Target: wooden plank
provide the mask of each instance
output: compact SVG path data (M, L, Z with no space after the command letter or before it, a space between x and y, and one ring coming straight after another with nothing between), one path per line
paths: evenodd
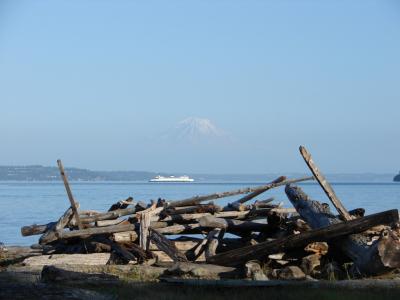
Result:
M64 183L65 188L70 202L73 213L75 217L76 222L79 229L83 229L82 223L81 223L78 211L78 209L71 191L68 181L67 176L65 173L65 171L62 163L60 159L56 161L58 162L57 163L60 171L60 174Z
M318 168L314 162L312 158L310 153L308 152L304 146L300 146L299 150L303 158L313 174L320 185L332 203L344 220L351 220L352 218L335 193L333 189L322 173Z
M216 255L208 258L207 262L214 264L226 266L233 266L242 264L254 259L261 259L265 258L270 254L282 252L286 250L305 246L312 242L323 241L327 241L355 233L361 232L376 225L397 222L399 218L397 210L391 210L375 214L365 217L349 221L342 222L325 227L298 234L292 235L272 241L259 243L259 244L248 246L225 252Z
M276 187L283 186L287 184L295 183L304 181L313 180L315 177L305 177L297 179L290 179L286 180L276 183L270 183L266 185L255 187L251 187L235 190L219 193L215 193L207 195L200 196L196 196L189 198L181 200L170 202L169 206L173 207L184 206L190 206L199 204L204 201L212 200L242 194L257 192L261 191L265 192L265 191Z

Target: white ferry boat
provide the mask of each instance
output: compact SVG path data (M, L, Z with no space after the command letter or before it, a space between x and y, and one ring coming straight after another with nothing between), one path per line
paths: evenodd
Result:
M163 176L157 176L149 180L149 182L192 182L195 180L191 178L190 177L185 175L186 176L178 176L180 177L171 176L167 177Z

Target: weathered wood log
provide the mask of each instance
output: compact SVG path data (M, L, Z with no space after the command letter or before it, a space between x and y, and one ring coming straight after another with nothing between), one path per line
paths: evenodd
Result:
M250 217L262 216L266 216L275 210L275 208L271 209L268 208L264 209L256 209L245 211L222 211L214 214L208 213L183 214L175 215L171 215L166 217L161 220L167 222L184 223L196 221L205 216L213 216L219 218L240 219L244 219Z
M303 158L313 174L325 193L344 220L351 220L352 218L335 193L333 189L325 177L320 171L314 162L312 158L310 153L308 152L304 146L300 146L299 150Z
M97 221L95 222L95 226L100 227L110 226L113 225L117 225L119 224L129 222L126 220L119 219L115 219L113 220L107 220Z
M158 247L158 249L164 252L175 262L179 261L186 262L188 261L185 255L178 250L172 241L171 241L155 230L154 229L150 229L150 235L149 237L152 242Z
M363 227L363 230L359 230L361 226L357 227L357 232L348 232L353 234L333 243L340 249L352 260L357 271L362 274L371 275L384 273L395 268L400 267L400 241L392 236L388 230L387 234L371 244L367 235L353 233L359 233L377 225L386 224L390 224L398 222L399 217L397 209L356 219L351 221L343 222L329 211L329 207L311 199L298 187L292 186L287 186L285 191L289 199L303 219L313 228L323 228L317 230L325 230L336 226L349 226L349 224L357 224L357 221L366 223L365 219L370 221L367 228Z
M147 250L148 246L148 237L151 220L151 212L148 212L141 214L140 223L140 230L139 243L141 248L145 250Z
M150 227L154 229L163 228L167 227L168 226L172 225L172 223L160 221L155 221L150 223Z
M210 257L216 255L216 252L218 245L224 234L224 229L218 228L216 228L208 233L207 238L207 242L205 246L205 256L206 260Z
M116 242L119 243L130 243L135 241L138 239L138 235L136 231L126 231L124 232L117 232L112 234L111 239Z
M145 250L147 250L148 246L148 238L151 221L152 216L158 215L163 209L163 207L156 207L156 202L155 202L147 209L137 213L136 215L140 222L140 230L139 243L141 248Z
M207 262L220 265L232 266L242 264L250 260L257 259L262 259L266 257L270 254L282 252L291 249L299 247L303 247L312 242L321 241L327 241L355 233L361 232L371 227L384 223L390 223L398 221L399 218L397 210L390 210L384 212L345 222L342 222L325 227L286 237L267 242L263 242L258 244L245 247L221 253L209 258Z
M57 235L56 237L56 232L65 228L71 220L74 215L73 207L69 207L53 227L42 235L39 240L39 244L47 244L54 241L58 239ZM75 203L77 210L79 207L79 203Z
M83 229L83 227L79 217L79 213L71 190L69 184L63 165L60 159L56 161L58 162L57 163L60 171L60 174L64 183L65 188L70 202L73 213L74 216L79 229Z
M60 239L67 239L79 237L86 237L94 235L106 234L110 234L118 232L130 231L134 231L135 230L135 226L134 224L131 224L127 225L116 225L104 227L92 228L70 231L65 231L61 230L56 232L56 236Z
M184 214L203 213L209 213L213 214L221 211L222 209L221 207L213 204L198 204L200 205L190 206L176 207L166 208L165 213L168 215Z
M209 194L209 195L200 196L196 196L182 200L174 201L170 202L169 205L171 207L186 206L190 206L199 204L205 201L223 198L241 194L254 193L252 192L265 191L277 187L292 183L295 183L314 179L314 177L302 177L304 178L286 180L276 183L271 183L266 185L255 187L250 187L226 192Z
M200 226L207 228L216 228L225 229L230 232L249 232L253 231L258 232L267 231L272 228L267 224L248 221L233 220L220 218L217 218L213 216L205 216L201 218L200 217L199 222Z
M174 234L172 235L179 234L195 234L202 233L204 229L202 229L200 225L196 223L194 224L177 224L162 228L157 229L158 232L162 234Z
M56 223L57 222L49 222L51 223L41 225L33 224L34 225L25 226L21 227L21 232L22 236L26 236L37 235L42 234L51 229Z
M82 223L90 223L102 220L107 220L116 219L122 216L130 215L136 213L136 207L130 207L123 209L119 209L112 211L104 213L100 213L96 215L90 216L83 216L80 218Z

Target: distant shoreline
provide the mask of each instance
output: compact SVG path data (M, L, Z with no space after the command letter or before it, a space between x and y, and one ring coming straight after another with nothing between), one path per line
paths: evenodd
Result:
M74 168L66 168L66 172L70 181L79 182L146 182L157 175L167 176L174 175L176 176L187 175L194 179L195 183L200 182L257 182L264 183L272 180L282 175L293 178L308 176L309 173L290 172L255 174L208 174L192 173L188 172L184 174L181 172L172 173L168 172L134 171L95 171L86 169ZM36 165L30 166L0 166L0 182L56 182L60 181L60 175L57 167L49 167ZM366 173L343 173L331 174L327 173L326 176L330 182L363 182L367 183L380 182L393 182L393 178L395 174L386 173L382 174Z

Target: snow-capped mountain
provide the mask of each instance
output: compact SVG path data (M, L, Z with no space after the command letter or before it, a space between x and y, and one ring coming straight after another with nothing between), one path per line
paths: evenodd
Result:
M175 127L171 129L163 135L163 139L171 141L177 141L194 143L198 143L210 141L224 140L227 139L227 134L223 130L219 128L215 125L208 119L195 117L189 117L179 122Z

